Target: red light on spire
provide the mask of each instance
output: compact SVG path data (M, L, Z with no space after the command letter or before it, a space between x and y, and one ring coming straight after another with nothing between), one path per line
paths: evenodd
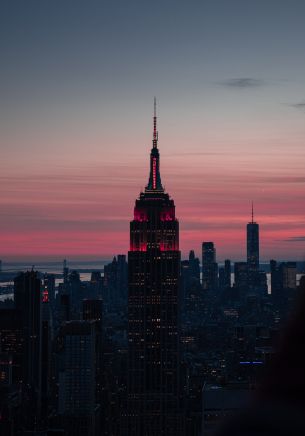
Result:
M152 165L153 163L153 189L156 189L156 170L157 164L155 156L153 159Z
M153 127L153 148L157 148L158 136L157 127L157 123L156 106L156 97L154 97L154 110Z

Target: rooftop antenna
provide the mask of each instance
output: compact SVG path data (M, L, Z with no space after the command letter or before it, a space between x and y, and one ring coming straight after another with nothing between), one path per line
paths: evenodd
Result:
M252 201L252 225L254 222L254 213L253 200Z
M154 109L153 126L153 148L157 148L158 137L157 126L157 110L156 101L156 97L154 97Z

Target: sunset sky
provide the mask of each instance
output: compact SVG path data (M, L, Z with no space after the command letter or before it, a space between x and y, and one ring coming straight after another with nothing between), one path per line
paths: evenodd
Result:
M147 182L152 134L153 97L157 96L159 143L162 183L176 202L176 213L180 223L180 247L184 257L191 248L199 255L202 241L215 241L218 261L225 259L240 260L245 258L245 229L251 215L251 200L255 206L255 217L260 226L262 262L271 258L305 260L305 2L301 0L229 0L191 1L169 0L91 1L44 0L7 1L0 5L0 49L1 57L0 80L0 140L1 148L0 171L0 259L52 258L109 258L116 253L127 253L129 244L129 222L133 216L134 201Z

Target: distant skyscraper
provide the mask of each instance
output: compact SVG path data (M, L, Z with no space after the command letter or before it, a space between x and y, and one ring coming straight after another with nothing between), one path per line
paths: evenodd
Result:
M283 289L295 290L297 286L296 285L296 273L297 269L296 266L296 262L286 262L281 264L280 269L281 267L281 273L283 284Z
M64 259L63 264L63 284L65 289L66 286L68 281L69 269L67 266L67 261L68 260Z
M154 116L153 145L150 157L150 174L148 184L144 191L136 201L134 212L134 219L130 224L130 250L128 254L129 282L128 313L129 334L128 385L128 434L134 436L157 436L162 435L171 436L178 435L180 431L178 415L178 377L179 357L178 318L178 283L180 271L179 226L175 214L174 202L165 191L161 183L159 151L157 146L158 138L156 127L156 110Z
M127 301L128 275L128 269L125 255L119 255L113 258L113 261L109 264L104 266L104 285L106 293L105 298L105 303L113 308L119 306L126 306Z
M282 298L284 290L296 290L296 262L284 262L279 264L274 260L270 260L271 282L271 292L272 296Z
M74 270L69 274L67 283L65 284L67 292L70 297L70 313L71 319L78 319L81 312L82 302L84 295L84 285L80 279L80 274Z
M93 271L91 274L91 278L90 282L91 288L94 298L101 298L102 294L103 287L104 281L103 277L101 276L101 272L99 271Z
M218 265L216 262L216 250L213 242L203 242L202 245L202 284L204 290L213 290L217 289L218 285Z
M230 288L231 286L231 261L228 259L226 259L224 265L224 284L226 288Z
M192 249L189 254L189 259L190 277L192 279L194 279L200 282L200 263L198 258L194 256L196 255Z
M271 292L272 296L278 295L281 289L281 282L279 268L276 260L272 259L271 261L270 259L270 263L271 283Z
M248 275L248 286L253 287L257 285L258 278L259 264L259 225L254 221L253 204L252 202L252 220L247 225L247 253Z

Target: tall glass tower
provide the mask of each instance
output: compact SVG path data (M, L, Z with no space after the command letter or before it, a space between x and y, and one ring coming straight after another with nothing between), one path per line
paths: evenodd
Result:
M128 403L127 407L128 421L128 435L139 436L179 435L180 428L178 408L179 394L179 339L178 316L178 283L180 272L179 224L175 216L175 203L164 190L161 182L156 110L156 102L154 102L153 141L150 157L150 172L148 184L135 203L134 218L130 224L130 250L128 254L129 284L128 307Z
M251 288L256 285L258 275L259 267L259 225L254 221L253 204L252 202L252 220L247 225L247 254L248 276L248 283Z

